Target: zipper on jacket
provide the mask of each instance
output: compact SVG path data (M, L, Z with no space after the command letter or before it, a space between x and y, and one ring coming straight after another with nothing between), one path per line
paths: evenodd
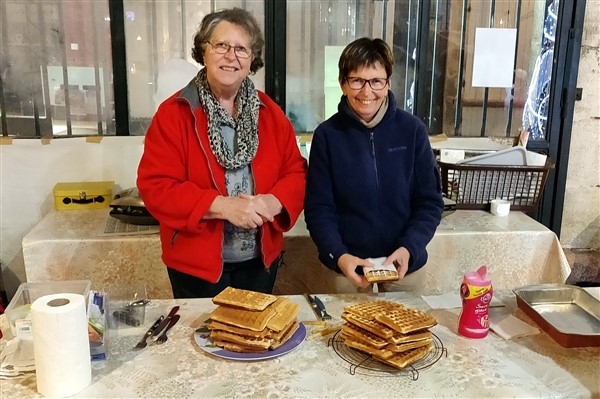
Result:
M215 187L219 194L224 196L216 182L212 168L205 149L202 144L198 131L197 126L197 119L191 104L187 98L183 97L178 97L185 101L186 101L190 109L194 123L194 130L200 146L205 156L210 174L212 180Z
M371 130L369 133L369 138L371 150L371 154L373 159L373 163L375 174L377 190L379 190L379 179L378 174L377 161L374 142L374 132Z
M263 263L266 271L270 272L270 264L267 264L264 252L263 236L264 223L263 224L257 228L258 240L260 248L261 256L260 256ZM252 180L254 185L253 190L253 194L251 195L256 195L256 177L254 173L254 170L252 166L252 161L250 164L250 173L252 176Z
M194 130L200 146L205 156L209 170L211 178L216 189L220 195L224 195L217 184L205 149L200 138L197 127L197 119L193 109L190 102L187 98L183 97L178 97L187 102L191 112L194 124ZM221 280L223 274L224 268L224 264L221 253L221 267L219 272L219 276L217 282ZM171 239L171 245L173 245L177 235L179 234L179 230L176 230L173 235ZM220 246L223 247L223 244Z
M372 156L375 175L376 189L376 199L377 213L379 216L379 220L381 220L381 216L379 199L379 195L380 189L378 171L377 164L377 160L374 141L374 132L372 129L369 133L370 137L371 154ZM380 242L383 242L383 233L380 229Z

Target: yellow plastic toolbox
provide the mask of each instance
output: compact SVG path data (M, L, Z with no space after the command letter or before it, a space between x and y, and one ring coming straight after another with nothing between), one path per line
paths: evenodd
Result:
M60 182L55 185L53 190L55 206L56 210L72 210L99 209L108 208L109 204L112 199L114 181L100 181L98 182Z

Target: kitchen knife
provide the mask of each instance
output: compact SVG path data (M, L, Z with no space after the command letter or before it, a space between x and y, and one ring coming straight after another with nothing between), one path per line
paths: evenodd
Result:
M312 309L319 320L323 320L322 318L322 314L317 305L317 304L313 298L308 294L304 294Z
M153 332L151 337L155 337L160 334L160 333L169 323L171 319L178 311L180 307L178 306L174 306L170 311L168 315L167 315Z
M147 345L147 339L151 336L153 332L161 323L164 319L164 315L161 315L148 330L137 344L135 345L134 349L142 349L146 347Z

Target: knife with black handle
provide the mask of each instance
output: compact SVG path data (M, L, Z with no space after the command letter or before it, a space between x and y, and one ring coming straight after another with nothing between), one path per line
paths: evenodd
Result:
M323 319L322 313L321 312L318 306L313 297L312 297L308 294L304 294L311 307L318 319L322 321Z
M178 306L174 306L170 311L168 315L167 315L153 332L152 334L152 338L153 338L160 334L164 328L168 325L171 319L178 311L180 307Z
M325 306L321 300L315 295L313 299L316 304L318 309L321 314L321 320L328 320L332 319L332 316L327 313Z
M136 344L135 348L140 349L144 349L147 345L147 339L151 336L153 332L161 323L164 319L164 316L161 315L148 330L144 335L140 341Z

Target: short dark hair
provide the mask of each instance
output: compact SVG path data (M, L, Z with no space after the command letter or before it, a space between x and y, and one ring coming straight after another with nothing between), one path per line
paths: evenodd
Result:
M204 49L212 34L216 26L223 21L227 21L240 27L246 31L251 39L250 50L252 53L252 59L249 71L253 74L257 72L264 64L262 57L264 42L262 31L253 15L249 12L240 8L231 8L222 10L207 14L203 19L193 39L194 43L192 50L192 58L200 64L204 66Z
M348 77L350 73L362 67L369 67L373 66L378 62L384 67L388 78L392 75L392 71L394 62L392 51L386 42L378 38L373 39L368 37L364 37L355 40L346 46L342 52L338 63L339 73L339 80L342 81Z

